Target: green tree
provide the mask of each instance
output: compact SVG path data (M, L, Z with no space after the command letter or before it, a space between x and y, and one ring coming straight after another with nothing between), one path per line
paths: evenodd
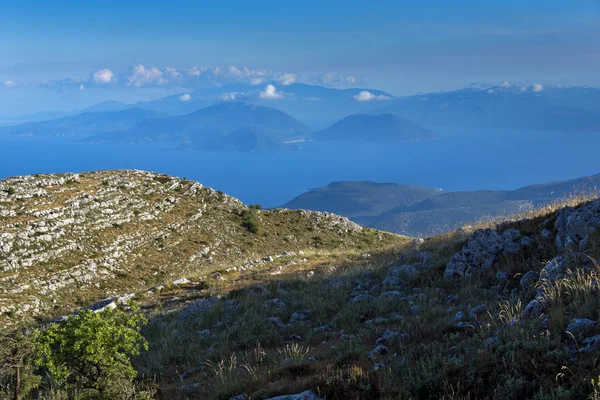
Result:
M19 400L33 389L39 386L42 377L34 374L34 366L31 360L35 350L35 346L30 336L23 332L16 332L11 334L0 336L0 397L5 398L12 398Z
M45 369L60 387L64 389L74 398L93 398L102 399L128 398L133 396L134 390L132 382L136 377L137 373L131 363L131 357L138 355L142 348L148 350L147 342L139 332L147 320L139 311L139 307L132 303L130 313L119 308L96 313L86 310L59 323L53 323L46 331L37 331L35 337L37 351L36 364Z

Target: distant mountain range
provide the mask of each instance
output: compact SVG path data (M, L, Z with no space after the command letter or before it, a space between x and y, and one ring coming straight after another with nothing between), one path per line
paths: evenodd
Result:
M143 121L161 116L156 112L140 108L131 108L123 110L99 112L87 112L72 116L66 116L61 118L45 121L33 122L29 122L14 126L10 126L0 127L0 134L48 136L87 136L101 133L125 130L135 127Z
M310 190L283 205L282 208L315 210L333 212L347 217L360 224L379 229L412 236L428 236L448 231L475 222L512 214L535 208L561 198L581 192L586 193L600 193L600 174L577 179L533 185L512 191L498 191L490 190L454 192L443 193L441 189L385 183L364 182L335 182L327 186Z
M207 149L229 151L267 151L296 148L288 143L307 139L390 143L399 141L433 139L436 127L514 129L553 131L572 133L600 133L600 88L564 88L536 86L521 88L503 85L484 90L472 89L397 98L388 93L372 89L335 89L297 83L276 87L272 86L240 84L208 88L151 101L126 104L114 101L106 101L87 108L82 112L42 113L30 117L32 121L20 124L0 127L0 134L92 137L93 142L126 142L163 141L193 149ZM63 117L42 121L37 119L58 115Z
M373 113L389 113L409 118L428 127L442 126L464 128L524 129L529 130L574 132L579 133L600 133L600 89L592 88L569 88L545 87L540 85L530 88L522 88L498 86L483 90L477 89L468 89L451 92L433 93L395 99L390 101L382 108Z
M237 102L226 102L204 108L187 115L145 120L131 129L97 135L89 139L93 142L122 143L153 141L185 144L187 148L198 148L216 150L231 150L256 151L281 149L285 147L283 143L286 138L305 133L308 129L304 124L281 111L273 108Z
M393 142L411 140L426 140L435 138L433 132L419 124L401 117L389 114L372 115L364 114L355 114L347 117L325 129L315 133L311 136L313 140L350 141L373 142Z

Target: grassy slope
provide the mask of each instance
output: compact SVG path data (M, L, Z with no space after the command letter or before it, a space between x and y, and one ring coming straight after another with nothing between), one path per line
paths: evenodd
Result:
M204 282L149 297L152 319L145 332L150 341L150 351L135 361L143 376L156 379L165 398L205 398L226 399L241 392L257 399L311 389L328 399L393 399L426 398L468 399L487 398L503 399L524 398L549 399L584 398L594 390L590 380L600 375L600 369L595 354L583 354L573 357L567 348L576 342L564 332L572 317L600 318L600 299L591 295L594 286L589 279L569 281L578 291L554 298L547 329L541 326L541 320L522 320L519 313L534 294L520 289L519 278L530 269L538 270L557 253L552 240L540 236L540 229L553 226L554 211L561 206L554 206L494 225L499 231L514 227L533 239L534 246L515 255L501 259L499 265L484 275L465 281L446 281L442 276L446 263L465 243L471 230L458 231L428 239L421 244L412 242L366 254L356 251L316 251L290 260L299 264L283 268L281 275L272 275L284 261L277 261L257 270L226 276L226 281L218 283L208 277ZM358 303L349 302L360 284L367 288L382 281L390 266L398 265L400 256L408 263L415 251L431 251L433 255L429 272L412 279L403 291L408 296L400 300L371 300ZM171 299L215 295L223 296L224 304L194 318L183 320L171 312ZM479 317L480 327L457 328L454 316L459 310L468 315L471 309L482 304L487 305L487 311ZM408 335L387 341L388 353L371 360L368 354L387 330ZM313 313L308 321L279 328L266 319L277 315L285 325L294 311L308 309ZM267 300L281 299L286 308L273 313L266 306ZM591 257L600 257L600 234L593 239ZM510 278L498 288L495 275L500 269ZM262 284L269 291L261 294L242 289ZM489 344L490 337L497 337L497 342ZM448 302L448 296L456 296L456 300Z
M534 294L519 287L519 278L530 269L538 270L558 253L551 239L540 235L542 228L552 229L556 211L566 204L557 203L535 212L431 238L421 242L371 230L340 235L337 230L321 226L300 212L284 211L259 212L260 233L253 234L242 228L239 214L230 212L217 220L219 232L227 232L228 243L248 252L248 258L224 251L219 261L189 269L176 268L178 277L190 278L186 285L166 285L162 291L146 291L147 284L138 286L138 299L151 320L143 332L150 342L150 350L134 360L140 379L157 383L162 398L223 399L246 392L254 399L312 389L328 399L394 399L427 398L472 399L483 398L508 399L521 398L552 399L585 398L595 390L590 381L600 375L600 369L595 353L573 355L568 348L581 344L564 332L567 324L573 317L600 318L600 299L595 294L594 276L600 276L600 270L590 271L591 276L565 281L564 291L555 294L545 329L541 320L522 320L519 312ZM462 282L442 279L446 263L464 245L473 228L492 227L500 231L513 227L532 239L533 246L502 260L487 273ZM408 281L400 299L369 298L363 302L350 302L353 293L371 290L375 294L391 266L414 261L420 251L432 252L428 271ZM214 296L221 297L217 307L182 319L180 312L193 301ZM488 310L478 317L479 326L457 328L454 316L459 310L468 315L471 309L484 303ZM277 254L282 250L305 251L261 263L246 271L230 269L259 255ZM170 253L160 256L164 250L150 246L151 258L162 256L171 269L182 240L163 245ZM371 359L368 354L388 329L401 335L387 341L388 352ZM215 197L215 216L221 208L244 207L211 190L205 199ZM305 322L287 324L294 312L307 309L312 313ZM600 233L590 240L590 257L600 258ZM507 273L508 280L499 287L495 276L498 269ZM149 177L168 187L168 177ZM291 234L298 238L297 247L285 240ZM572 198L567 202L574 206L588 199ZM276 316L283 323L279 327L267 318ZM115 282L131 290L127 279ZM268 306L272 303L285 306L273 309Z

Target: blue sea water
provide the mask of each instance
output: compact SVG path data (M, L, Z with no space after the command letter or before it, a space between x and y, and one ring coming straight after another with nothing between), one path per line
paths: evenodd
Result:
M302 150L264 153L235 153L171 150L164 144L120 145L90 144L67 138L45 137L0 137L0 178L36 173L79 172L102 169L141 169L155 171L195 180L239 198L246 203L259 203L266 207L279 206L308 189L343 180L366 180L437 187L446 191L492 189L513 189L527 185L600 173L600 135L581 135L527 131L437 129L438 140L400 143L394 145L332 142L320 143L311 142L302 144Z

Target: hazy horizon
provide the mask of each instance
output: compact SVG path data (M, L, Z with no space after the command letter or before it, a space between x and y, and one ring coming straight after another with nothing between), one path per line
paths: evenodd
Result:
M399 96L464 88L493 86L505 82L526 85L600 86L600 22L600 4L596 1L536 1L474 2L450 3L439 1L418 4L384 1L375 6L365 1L339 2L264 2L258 5L240 1L207 5L175 0L167 7L157 1L123 3L109 0L93 5L62 0L53 2L9 0L0 3L0 115L5 118L44 111L81 109L101 101L112 100L128 103L147 101L202 88L238 83L251 84L264 91L267 82L273 82L278 92L293 82L339 88L355 87L378 89Z

